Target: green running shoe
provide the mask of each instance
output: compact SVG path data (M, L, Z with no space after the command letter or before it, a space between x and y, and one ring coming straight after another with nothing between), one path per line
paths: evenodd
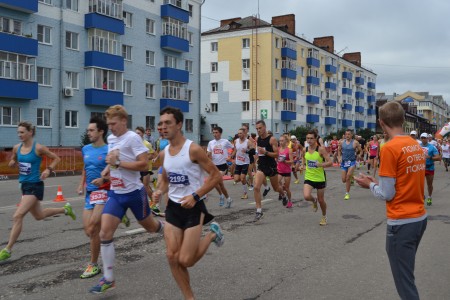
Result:
M9 251L5 248L0 251L0 261L4 261L10 258L11 256L11 252Z
M106 292L107 290L111 290L115 288L115 281L108 281L103 277L102 277L99 282L98 285L95 286L90 289L90 292L96 294L100 294Z
M121 223L122 222L126 227L130 227L130 220L126 214L122 217Z
M64 206L65 211L65 215L71 216L70 217L74 220L76 220L76 216L70 203L66 203Z
M98 266L98 265L90 263L87 267L83 274L79 277L82 279L90 278L96 276L94 275L100 274L101 270Z
M431 197L427 197L426 202L427 206L431 206L432 204L432 198Z

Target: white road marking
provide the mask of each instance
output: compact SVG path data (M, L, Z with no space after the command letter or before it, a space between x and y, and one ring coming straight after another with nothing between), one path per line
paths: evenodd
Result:
M261 201L262 203L274 200L272 199L268 198L270 199L265 199ZM255 205L257 203L255 202L252 202L247 204L251 205Z
M125 231L126 234L134 234L144 232L147 230L143 228L138 228L136 229Z
M75 202L86 199L84 197L84 196L82 197L77 197L69 198L65 198L66 201L64 202L60 202L64 204L68 202ZM17 207L17 205L12 205L8 206L4 206L0 207L0 211L2 211L15 210ZM59 202L55 202L52 200L49 200L45 201L41 201L41 205L48 205L57 203ZM17 203L19 203L18 201Z

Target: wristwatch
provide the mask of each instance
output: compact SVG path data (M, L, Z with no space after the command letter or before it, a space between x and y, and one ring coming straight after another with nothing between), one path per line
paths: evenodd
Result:
M195 193L192 193L193 198L198 202L202 200L201 199L198 194L194 192Z
M115 163L115 166L118 167L119 167L121 162L118 158Z

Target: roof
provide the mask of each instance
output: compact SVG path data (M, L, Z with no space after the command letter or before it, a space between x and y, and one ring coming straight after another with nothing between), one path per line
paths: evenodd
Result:
M236 30L248 29L253 28L257 25L257 27L264 27L271 26L271 24L267 22L252 16L248 16L239 20L233 21L226 25L212 29L208 31L202 33L202 35L212 34L215 33L226 32Z

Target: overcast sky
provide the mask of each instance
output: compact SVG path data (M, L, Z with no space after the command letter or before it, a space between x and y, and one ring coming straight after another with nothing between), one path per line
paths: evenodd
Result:
M259 13L261 19L270 22L273 15L296 14L296 36L304 35L311 43L315 37L334 36L335 50L338 52L346 48L345 52L361 52L362 65L377 74L376 91L388 94L399 94L409 91L424 91L434 95L443 95L445 100L450 104L450 0L297 0L259 0ZM221 19L249 16L258 14L258 0L206 0L202 8L202 31L218 27Z

